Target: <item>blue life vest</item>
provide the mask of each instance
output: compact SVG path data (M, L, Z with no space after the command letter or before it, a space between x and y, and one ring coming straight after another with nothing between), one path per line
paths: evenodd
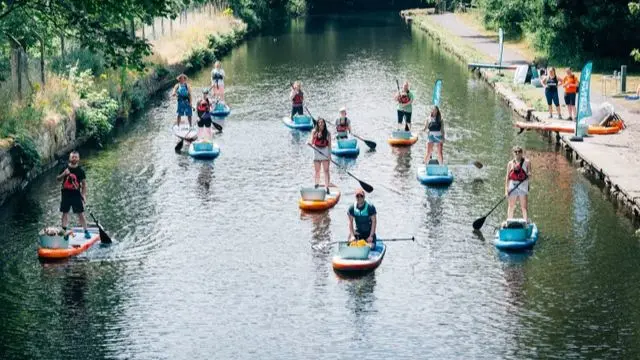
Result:
M357 202L354 203L354 216L359 217L368 217L369 215L369 205L367 201L365 201L365 205L363 209L358 209Z
M188 88L186 84L180 84L176 92L179 100L188 100L189 96L189 92Z

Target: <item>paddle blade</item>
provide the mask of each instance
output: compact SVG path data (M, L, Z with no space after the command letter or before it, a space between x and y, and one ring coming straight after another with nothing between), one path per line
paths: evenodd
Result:
M474 221L472 225L475 230L479 230L483 225L486 220L486 216L484 217L482 217Z
M212 120L212 123L213 127L217 129L218 131L222 131L223 129L221 125L216 123L217 122L213 122Z
M472 163L476 168L481 169L483 168L483 164L478 161L475 161Z
M517 134L518 135L519 135L525 131L525 128L520 128L520 129Z
M97 224L98 226L100 238L100 241L103 243L112 243L112 241L108 234L106 233L100 224Z
M180 152L182 149L184 144L184 140L182 137L179 142L178 142L174 148L174 149L176 152Z
M370 193L374 190L372 186L367 183L364 182L360 180L358 180L362 189L368 193Z
M363 140L363 141L370 149L375 150L377 145L375 142L368 140Z

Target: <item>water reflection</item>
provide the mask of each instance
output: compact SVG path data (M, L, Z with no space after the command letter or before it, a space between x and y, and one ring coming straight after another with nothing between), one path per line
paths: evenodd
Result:
M411 152L411 147L392 147L392 152L396 157L396 166L393 168L399 177L406 177L409 172L410 172L412 159Z
M198 194L200 197L203 204L208 203L210 199L209 197L211 184L213 180L213 176L214 162L206 162L201 165L200 168L197 179L198 187Z
M363 277L355 279L340 278L340 282L344 287L348 295L346 307L353 315L353 334L352 339L357 341L366 339L367 329L366 320L370 317L370 313L375 312L374 303L376 299L374 293L376 282L375 271Z

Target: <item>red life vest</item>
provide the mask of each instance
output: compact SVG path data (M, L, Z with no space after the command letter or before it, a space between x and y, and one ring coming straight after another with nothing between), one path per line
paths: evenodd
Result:
M336 131L339 132L347 132L349 127L349 122L348 118L344 118L344 119L341 118L336 121Z
M80 185L78 179L76 175L72 173L68 174L70 175L67 175L63 183L63 189L68 190L73 190L77 191L80 189Z
M402 104L406 104L410 102L409 91L408 93L401 95L400 94L399 101Z
M508 176L509 180L511 180L521 182L526 180L527 178L527 173L524 171L523 166L525 160L523 157L519 164L514 159L512 168L510 171Z
M329 142L329 141L328 137L322 137L322 133L318 133L314 136L313 141L313 145L319 148L323 148L328 146Z
M295 94L292 100L293 105L296 106L302 106L303 104L304 96L302 91L298 92L300 93Z
M197 109L198 112L205 112L209 110L209 103L208 101L203 99L199 103Z

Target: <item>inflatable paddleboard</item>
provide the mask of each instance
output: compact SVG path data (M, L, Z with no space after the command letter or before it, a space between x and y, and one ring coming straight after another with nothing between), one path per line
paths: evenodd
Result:
M80 227L75 227L71 229L73 233L69 237L67 241L61 236L41 236L38 247L38 256L44 260L58 260L68 258L83 253L100 240L99 231L98 227L88 227L87 229L91 236L89 239L85 239L84 230Z

